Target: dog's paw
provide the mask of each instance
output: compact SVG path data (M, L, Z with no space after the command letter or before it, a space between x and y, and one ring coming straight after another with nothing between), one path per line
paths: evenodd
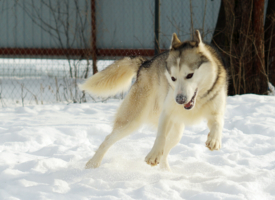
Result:
M86 163L85 168L85 169L98 168L100 165L102 163L95 160L93 158L91 159Z
M221 147L221 139L220 137L216 137L212 136L209 132L208 137L208 138L205 144L206 144L206 147L210 149L209 150L213 151L214 150L219 150Z
M159 164L161 158L163 154L163 150L156 150L152 149L150 153L146 156L145 161L148 164L152 166L157 166L155 165Z

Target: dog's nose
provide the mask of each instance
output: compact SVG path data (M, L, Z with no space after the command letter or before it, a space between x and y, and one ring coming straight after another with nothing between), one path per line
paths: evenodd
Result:
M176 102L179 104L184 104L186 101L186 97L181 94L178 94L176 97Z

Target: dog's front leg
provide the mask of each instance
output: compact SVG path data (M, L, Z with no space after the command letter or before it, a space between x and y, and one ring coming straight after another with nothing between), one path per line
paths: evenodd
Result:
M210 116L208 120L208 124L207 124L210 130L210 132L208 135L208 137L206 143L206 147L210 149L211 151L215 150L219 150L221 147L222 141L221 143L222 134L222 130L224 122L223 121L223 115L221 114L214 114Z
M158 127L158 131L156 139L154 145L152 149L146 157L145 160L146 163L152 166L159 164L159 163L164 151L166 139L172 124L171 120L170 120L165 111L163 111L160 118Z

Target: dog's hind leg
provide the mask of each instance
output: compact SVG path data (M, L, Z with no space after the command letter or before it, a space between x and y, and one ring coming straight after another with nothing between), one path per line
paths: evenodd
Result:
M107 151L114 143L127 136L137 129L140 125L141 124L137 122L134 122L126 124L125 123L120 126L122 127L117 127L113 129L113 130L105 139L99 147L95 154L94 155L87 163L85 168L87 169L91 168L95 168L99 167L104 156Z
M93 157L88 161L86 165L86 169L91 168L95 168L99 167L104 156L107 151L114 143L127 136L140 127L140 126L146 119L149 113L146 113L147 103L148 99L146 98L137 99L137 94L142 94L138 86L136 84L136 88L134 85L130 92L122 103L119 109L118 109L114 123L113 130L105 139L99 147Z
M164 150L163 155L160 161L160 167L161 169L170 171L170 167L167 159L168 155L173 147L174 147L178 144L181 139L183 133L184 127L184 125L182 124L174 124L171 128L167 137L167 139L165 143L165 147Z

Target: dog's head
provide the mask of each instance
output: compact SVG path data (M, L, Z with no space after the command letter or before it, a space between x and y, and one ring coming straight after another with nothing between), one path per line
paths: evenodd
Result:
M207 51L201 37L200 33L197 29L195 36L195 40L191 41L181 42L175 33L173 34L172 39L169 55L167 59L167 70L165 74L167 79L174 91L174 97L176 102L183 105L185 109L190 110L195 106L196 99L200 90L204 88L207 85L209 85L209 75L213 69L211 66L211 56L207 55Z

